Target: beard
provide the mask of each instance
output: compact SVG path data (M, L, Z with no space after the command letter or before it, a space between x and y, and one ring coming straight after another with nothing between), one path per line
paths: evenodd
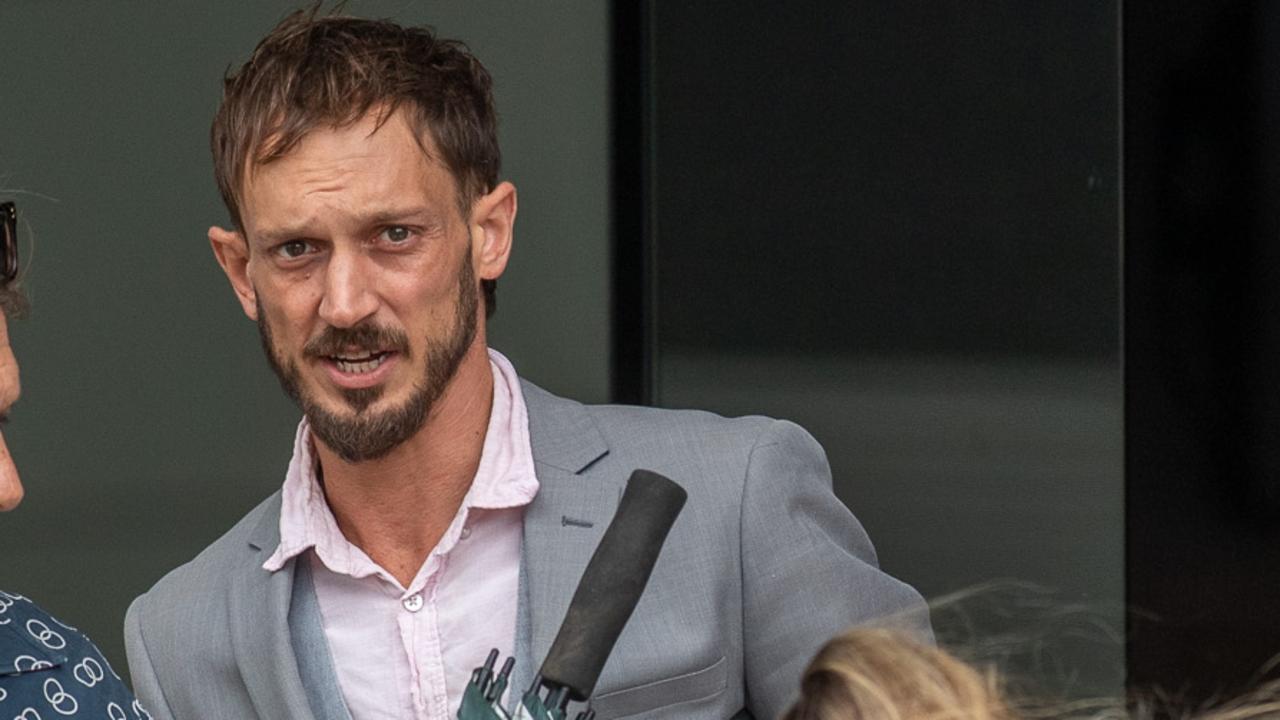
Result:
M464 256L458 275L458 297L453 325L445 336L437 341L427 339L423 374L404 403L374 412L369 409L383 394L382 386L341 390L341 395L351 412L335 412L323 406L312 392L305 389L297 363L277 353L271 329L259 300L258 305L258 327L265 354L282 387L304 413L315 436L346 462L355 463L381 458L418 432L425 423L433 407L456 373L476 334L478 299L475 278L468 256ZM366 323L349 328L328 327L303 347L303 358L316 359L354 350L395 351L407 362L412 361L407 334L403 330Z

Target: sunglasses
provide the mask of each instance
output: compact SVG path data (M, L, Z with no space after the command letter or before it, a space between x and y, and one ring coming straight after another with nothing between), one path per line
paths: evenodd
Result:
M17 222L16 205L12 202L0 203L0 281L6 284L15 280L18 273Z

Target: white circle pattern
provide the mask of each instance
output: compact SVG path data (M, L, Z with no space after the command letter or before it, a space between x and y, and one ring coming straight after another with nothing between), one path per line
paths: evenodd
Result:
M56 678L48 678L43 685L43 690L45 698L54 710L61 715L67 716L77 714L79 707L79 703L73 696L66 692L61 683Z
M77 630L44 612L25 597L0 591L0 687L0 720L53 720L86 718L114 720L147 720L151 717L136 700L95 646Z
M53 664L49 661L41 660L30 655L20 655L15 658L13 662L14 671L19 673L36 671L44 669L52 668Z
M59 650L66 647L66 641L64 636L53 630L45 623L38 619L29 619L26 624L26 628L29 634L48 648L54 650Z
M92 688L100 682L105 679L105 672L100 664L94 658L85 658L73 668L73 677L80 683L86 687Z

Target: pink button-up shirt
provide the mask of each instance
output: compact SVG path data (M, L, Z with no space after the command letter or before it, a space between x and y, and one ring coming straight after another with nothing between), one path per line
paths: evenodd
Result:
M283 488L279 546L262 567L276 572L291 558L311 563L321 617L341 689L354 720L392 719L453 720L472 670L483 662L491 648L498 648L504 657L513 655L519 576L523 510L538 491L528 430L528 417L518 377L508 360L494 350L489 351L495 386L492 409L477 474L452 523L408 587L402 584L343 536L317 482L309 426L304 419L298 428L293 455Z

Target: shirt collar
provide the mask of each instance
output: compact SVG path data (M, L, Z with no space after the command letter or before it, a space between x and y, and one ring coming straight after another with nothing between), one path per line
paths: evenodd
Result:
M518 375L508 359L491 347L488 351L493 380L493 403L477 472L449 531L440 545L453 545L449 542L471 508L496 509L526 506L537 493L539 485L536 477L529 434L528 413ZM282 490L279 545L262 567L274 573L299 554L311 548L330 570L360 578L379 572L376 564L343 536L327 503L315 472L316 462L309 424L304 417L297 427L293 451Z
M464 506L489 509L497 509L522 506L532 501L539 487L535 472L529 430L528 413L519 378L509 360L495 350L489 348L490 364L494 378L494 394L490 419L476 476L464 501Z

